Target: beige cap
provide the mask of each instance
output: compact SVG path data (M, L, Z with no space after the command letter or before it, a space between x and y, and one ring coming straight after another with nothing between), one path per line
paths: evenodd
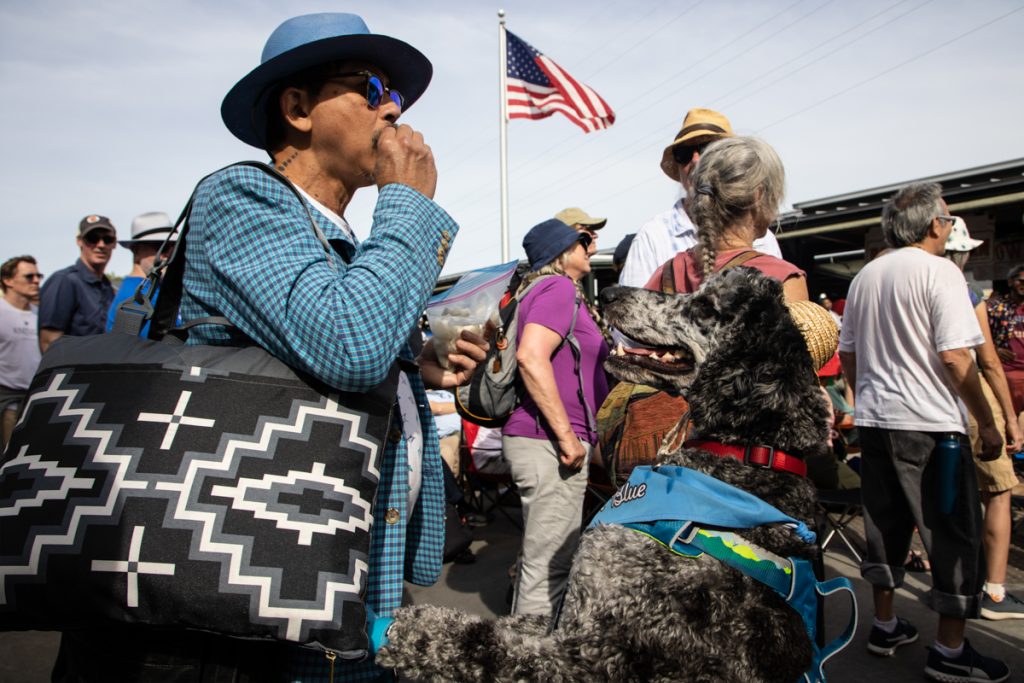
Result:
M600 218L592 217L580 208L576 207L569 207L555 214L554 218L572 226L579 224L584 226L592 230L598 230L604 227L607 222L607 218Z

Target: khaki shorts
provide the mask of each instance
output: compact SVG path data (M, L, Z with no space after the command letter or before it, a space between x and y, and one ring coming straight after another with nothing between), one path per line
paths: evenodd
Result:
M1003 451L999 458L991 461L982 461L977 458L981 445L977 422L972 415L969 415L969 427L971 448L973 453L979 488L982 492L991 493L998 493L1012 489L1018 482L1011 458ZM983 376L979 374L979 379L985 396L994 416L997 429L1005 441L1005 419L1002 411L988 383Z

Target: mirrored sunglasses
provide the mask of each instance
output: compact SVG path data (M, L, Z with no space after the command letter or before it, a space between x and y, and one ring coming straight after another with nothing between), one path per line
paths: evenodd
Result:
M396 90L385 87L379 77L371 72L365 71L361 71L345 72L333 75L328 80L348 78L358 76L365 77L367 83L365 96L369 105L373 109L377 109L382 102L385 95L402 110L404 103L404 97Z

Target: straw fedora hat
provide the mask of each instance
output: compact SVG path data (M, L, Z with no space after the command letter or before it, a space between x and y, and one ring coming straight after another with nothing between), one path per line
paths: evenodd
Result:
M709 109L695 108L688 111L681 128L670 145L665 148L661 162L661 170L674 181L679 181L675 160L673 156L673 147L680 144L687 143L695 144L699 142L734 136L730 122L723 114Z
M333 61L358 59L382 68L389 78L389 85L402 94L406 111L423 94L432 77L432 64L420 51L400 40L383 35L371 33L361 17L346 13L319 13L299 16L285 21L268 37L262 53L261 64L240 80L226 95L221 107L222 118L230 131L243 142L262 149L265 145L266 125L266 100L274 85L286 78L303 70Z

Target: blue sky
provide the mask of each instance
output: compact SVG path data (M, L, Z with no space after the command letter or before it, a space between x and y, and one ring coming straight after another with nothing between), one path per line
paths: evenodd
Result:
M0 4L0 125L5 132L0 188L3 223L2 257L33 253L46 273L69 264L77 257L74 236L79 219L87 213L107 214L126 236L133 215L156 209L176 216L198 178L231 161L264 156L232 138L219 119L220 99L235 82L257 64L266 36L288 16L315 11L350 11L363 15L372 30L401 38L421 49L434 63L434 83L402 120L423 132L438 161L438 201L462 225L445 272L469 269L499 261L497 9L504 6L509 28L600 93L618 114L613 128L585 135L563 116L509 125L511 245L514 257L528 228L569 205L609 219L598 246L609 247L677 199L677 188L658 168L662 148L674 137L688 108L704 105L724 112L740 134L756 134L775 146L787 167L787 204L1024 156L1024 43L1024 3L987 0L968 3L945 0L813 0L682 2L631 1L554 2L254 2L136 1L50 2ZM359 192L346 215L360 234L367 235L376 191L369 187ZM118 248L110 270L123 275L130 267L130 252Z

